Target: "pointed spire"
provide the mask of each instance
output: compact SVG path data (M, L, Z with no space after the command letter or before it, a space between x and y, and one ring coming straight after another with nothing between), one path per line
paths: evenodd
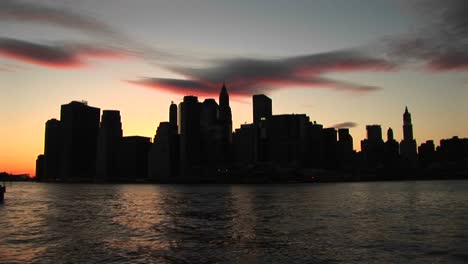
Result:
M408 113L408 109L406 105L405 108L405 113Z

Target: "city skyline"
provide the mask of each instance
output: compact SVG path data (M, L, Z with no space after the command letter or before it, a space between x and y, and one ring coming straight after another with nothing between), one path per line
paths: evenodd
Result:
M67 1L19 1L8 0L0 2L0 38L1 120L4 127L0 133L0 171L33 175L37 154L43 152L45 121L59 116L55 106L75 100L85 100L104 109L121 110L123 136L136 135L153 138L159 122L168 121L167 108L171 101L182 101L182 96L192 94L202 99L217 96L221 82L225 79L231 96L232 130L252 121L251 95L263 93L273 99L273 114L303 113L326 127L343 126L351 128L355 149L360 150L360 141L366 138L366 125L379 124L385 132L390 126L398 143L403 138L402 111L407 105L412 115L414 137L418 146L427 140L434 140L437 146L440 140L454 136L467 137L468 125L466 119L468 91L466 42L468 24L464 15L468 5L462 1L419 1L408 4L403 1L365 1L356 6L347 1L298 1L294 6L285 1L217 2L205 0L188 3L173 1L137 1L131 4L123 2Z

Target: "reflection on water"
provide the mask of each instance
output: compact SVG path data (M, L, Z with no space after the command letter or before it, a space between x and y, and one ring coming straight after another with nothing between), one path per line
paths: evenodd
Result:
M81 262L148 263L338 263L397 263L466 263L468 243L468 181L430 181L424 182L398 182L291 185L107 185L16 183L10 187L4 204L0 205L0 262L77 263Z

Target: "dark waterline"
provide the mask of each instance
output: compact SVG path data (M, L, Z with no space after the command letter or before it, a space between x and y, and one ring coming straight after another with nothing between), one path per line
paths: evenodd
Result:
M0 262L67 263L109 263L348 263L466 263L468 259L468 181L432 181L408 182L385 182L271 185L188 185L74 184L8 183L5 203L0 205Z

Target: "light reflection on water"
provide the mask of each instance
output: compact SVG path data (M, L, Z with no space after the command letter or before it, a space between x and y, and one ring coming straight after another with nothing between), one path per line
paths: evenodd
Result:
M466 263L468 243L468 181L429 181L425 182L397 182L288 185L115 185L15 183L7 189L5 204L0 205L0 262L79 263L113 262L118 263L375 263Z

